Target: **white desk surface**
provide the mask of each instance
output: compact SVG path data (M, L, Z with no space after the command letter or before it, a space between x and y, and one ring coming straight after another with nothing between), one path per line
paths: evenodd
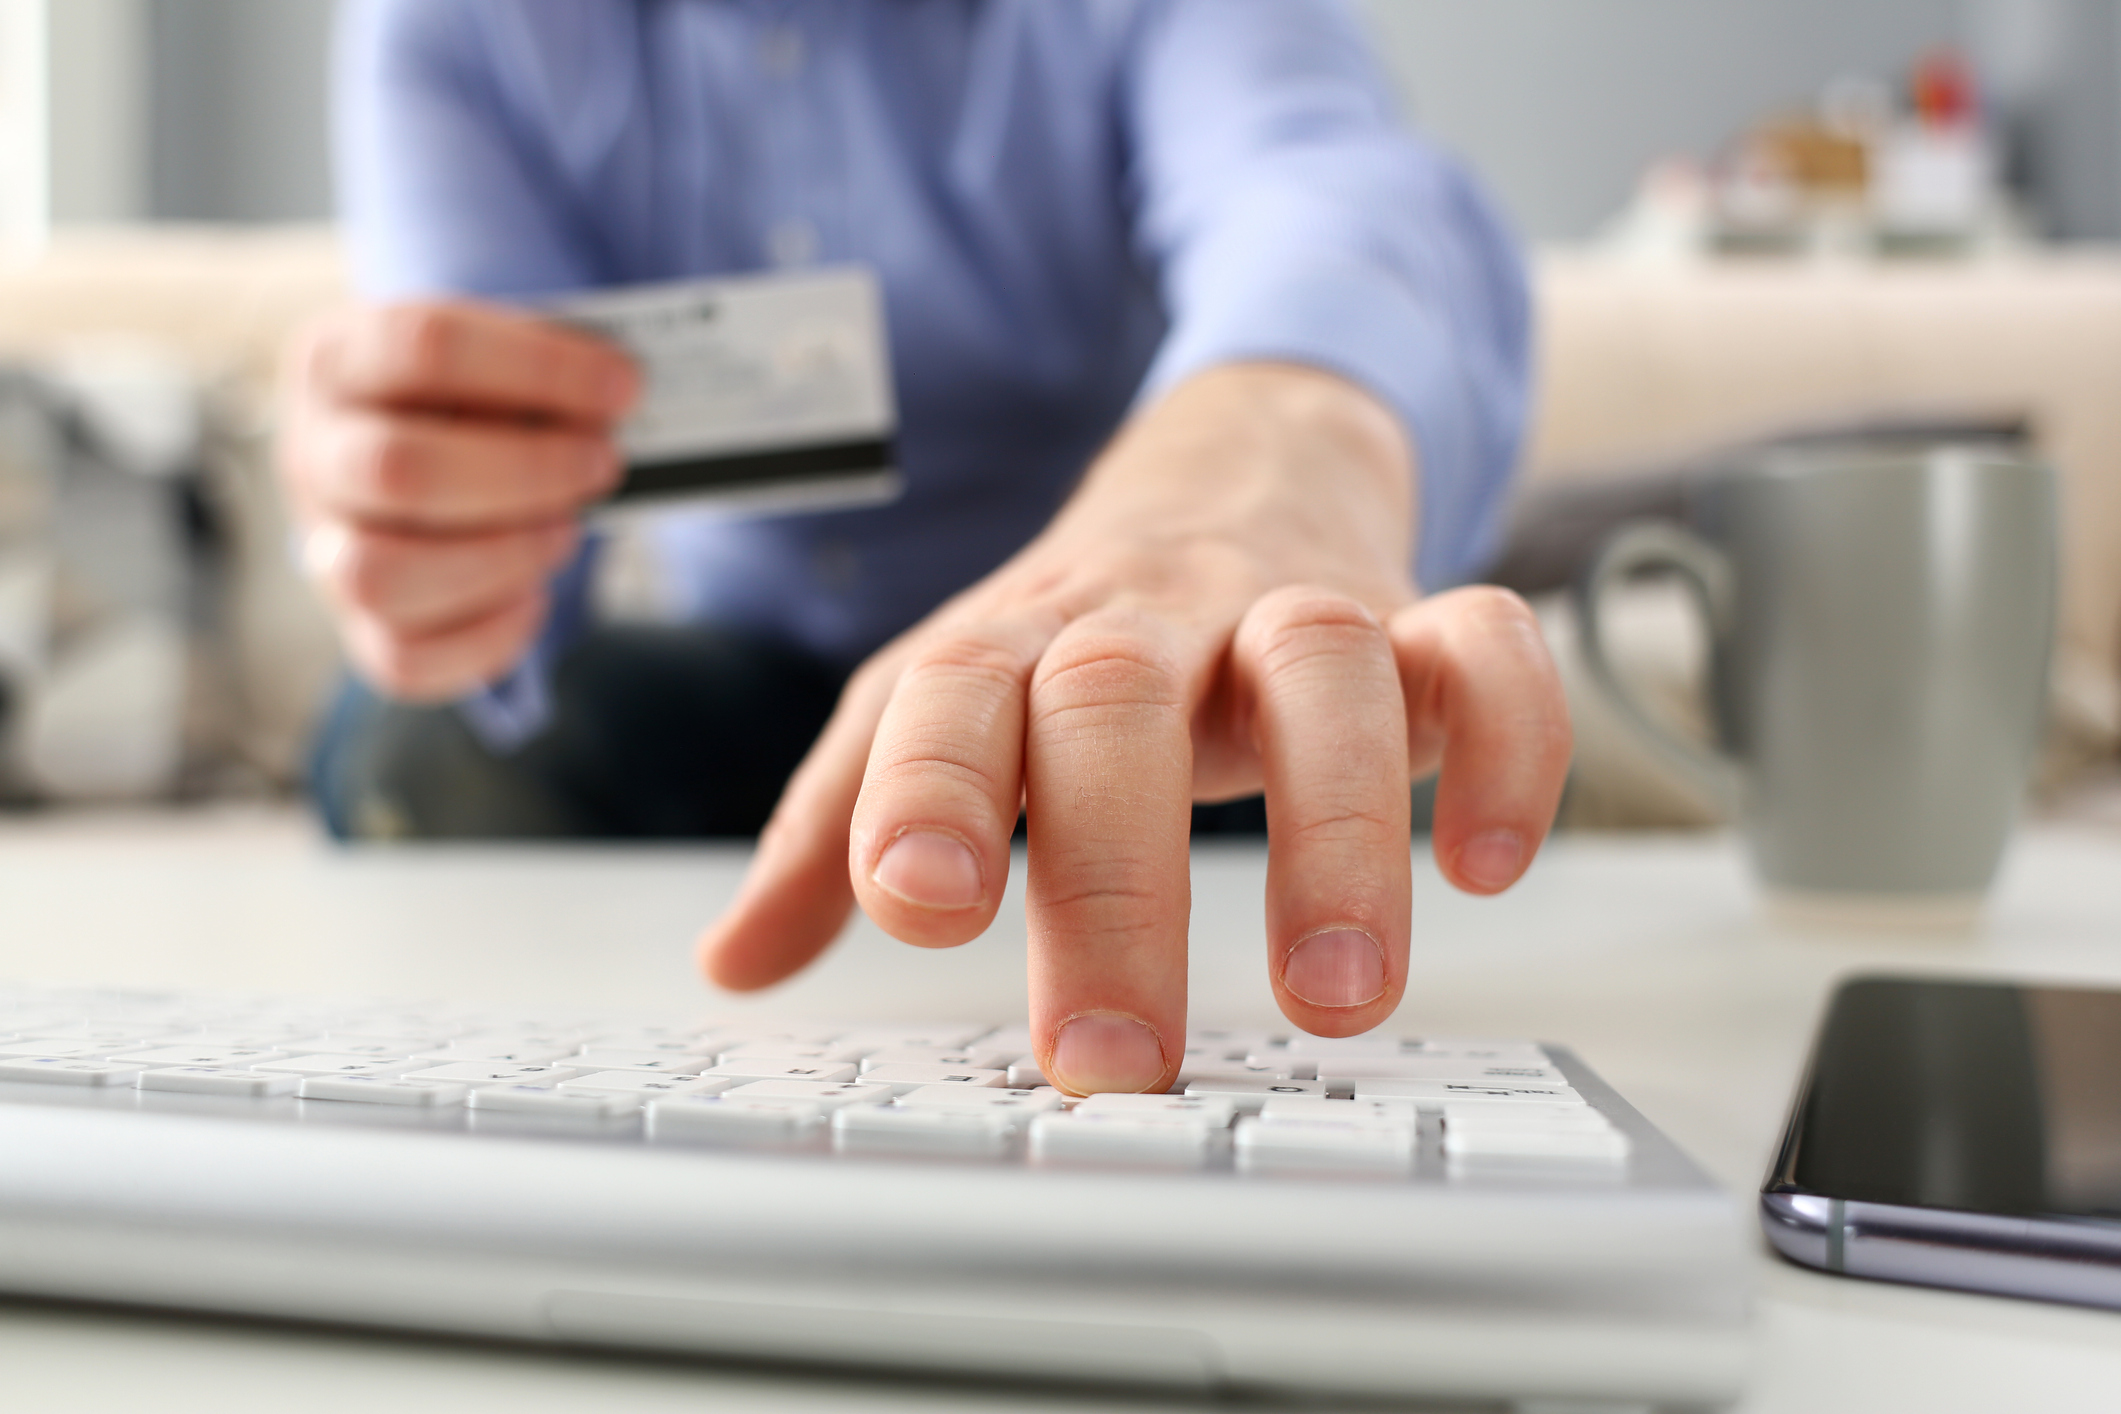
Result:
M492 999L531 1007L679 1012L732 1008L703 994L690 969L689 938L731 892L744 858L735 848L333 850L289 814L120 817L0 826L0 979ZM1734 1190L1748 1195L1759 1181L1823 998L1838 975L1870 968L1996 972L2065 980L2121 980L2121 828L2049 826L2020 841L1985 926L1969 937L1854 937L1781 931L1761 918L1734 845L1722 837L1573 837L1555 843L1523 885L1498 901L1466 899L1420 868L1411 987L1395 1025L1411 1033L1533 1036L1569 1044ZM522 1414L728 1409L776 1414L1166 1408L1167 1402L560 1354L0 1302L0 1406L71 1413L281 1410L313 1414L479 1408ZM2112 1410L2121 1406L2121 1315L1833 1279L1791 1268L1763 1252L1759 1262L1759 1366L1744 1414ZM1020 1011L1023 984L1021 907L1012 901L989 936L954 953L905 949L860 922L816 968L781 990L737 1005L801 1015L1006 1017ZM1263 854L1239 845L1200 850L1195 864L1193 1012L1201 1022L1276 1022L1260 961Z

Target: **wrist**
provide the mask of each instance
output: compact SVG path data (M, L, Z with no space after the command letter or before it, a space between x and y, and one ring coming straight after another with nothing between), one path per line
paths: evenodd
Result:
M1409 578L1414 538L1418 474L1412 443L1398 417L1374 396L1348 379L1310 366L1262 362L1224 365L1195 374L1134 416L1092 468L1055 529L1077 526L1099 535L1151 527L1158 538L1214 537L1262 548L1274 559L1337 564L1367 577Z

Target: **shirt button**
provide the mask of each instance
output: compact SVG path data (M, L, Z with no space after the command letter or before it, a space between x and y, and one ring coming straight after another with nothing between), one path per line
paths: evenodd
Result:
M799 217L776 223L767 234L768 255L774 265L785 268L808 265L817 259L819 247L818 232L812 223Z
M783 78L795 76L804 66L807 48L803 32L792 26L779 26L767 31L761 40L760 55L762 66L768 74Z

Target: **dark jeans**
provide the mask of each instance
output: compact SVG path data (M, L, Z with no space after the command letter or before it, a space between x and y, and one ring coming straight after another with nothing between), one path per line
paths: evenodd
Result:
M512 752L490 750L451 707L414 707L386 701L356 682L342 687L313 752L311 783L325 825L340 839L704 838L752 836L763 826L787 779L831 714L845 674L786 648L728 632L697 628L605 627L588 632L560 659L553 685L553 720L543 732ZM1265 809L1256 799L1194 809L1195 834L1263 834Z

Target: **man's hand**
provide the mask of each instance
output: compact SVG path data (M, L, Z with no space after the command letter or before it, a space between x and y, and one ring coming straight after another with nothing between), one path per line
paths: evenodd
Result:
M282 473L305 538L305 558L333 605L348 652L363 676L391 695L420 701L452 698L494 679L517 660L544 620L547 578L574 553L581 508L610 489L620 472L610 427L635 397L638 376L623 355L603 344L522 314L467 302L353 308L322 320L298 344L287 367Z
M721 985L756 989L794 972L833 940L855 901L892 935L920 946L957 946L981 934L999 907L1019 807L1028 812L1031 1017L1042 1073L1072 1093L1161 1089L1174 1077L1185 1035L1189 805L1266 792L1270 838L1267 905L1270 978L1285 1015L1308 1032L1337 1036L1366 1030L1394 1011L1405 985L1410 923L1409 781L1441 766L1434 843L1442 869L1461 889L1497 893L1522 875L1553 818L1569 757L1570 733L1558 678L1528 607L1505 591L1473 588L1420 600L1410 578L1414 467L1398 421L1354 385L1311 369L1258 363L1198 375L1127 426L1053 524L1030 546L865 664L775 810L739 900L702 941L703 967Z

